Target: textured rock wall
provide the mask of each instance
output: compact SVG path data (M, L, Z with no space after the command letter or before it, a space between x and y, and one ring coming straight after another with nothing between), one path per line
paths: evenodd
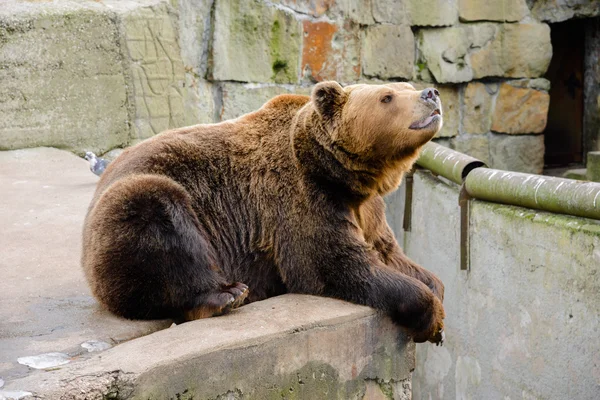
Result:
M169 128L232 118L257 108L273 95L289 92L307 94L315 82L332 79L348 84L358 82L412 81L420 88L435 86L441 91L447 120L438 137L443 143L481 158L495 166L529 172L540 172L543 161L543 132L546 122L549 83L542 78L552 57L549 22L600 14L596 0L558 1L509 0L495 1L450 0L164 0L29 2L18 0L0 9L0 112L7 116L0 121L0 149L49 145L80 152L89 149L101 152L128 145Z

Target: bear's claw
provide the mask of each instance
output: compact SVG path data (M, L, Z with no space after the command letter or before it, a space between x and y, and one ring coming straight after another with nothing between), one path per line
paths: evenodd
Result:
M432 342L436 344L436 346L443 346L443 345L445 338L445 333L443 329L441 329L429 340Z

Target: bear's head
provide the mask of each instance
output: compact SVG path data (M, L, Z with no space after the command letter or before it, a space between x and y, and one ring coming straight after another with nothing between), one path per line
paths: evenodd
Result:
M403 173L408 171L417 158L421 147L431 139L442 127L442 106L438 91L434 89L417 90L409 83L392 83L381 85L360 84L343 87L336 82L330 81L317 84L312 93L311 102L320 120L319 124L322 128L316 139L334 155L347 170L366 171L377 176L376 190L381 194L394 190L400 182Z

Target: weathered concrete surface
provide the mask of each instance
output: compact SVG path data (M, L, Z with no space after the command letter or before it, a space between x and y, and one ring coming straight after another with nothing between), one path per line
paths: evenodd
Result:
M165 329L172 321L135 322L117 318L102 310L90 295L79 264L82 222L98 178L89 171L87 162L64 151L47 148L0 152L0 276L0 379L5 383L0 389L0 398L9 397L19 391L29 392L40 398L55 399L137 398L142 399L182 398L211 399L217 398L256 399L306 398L409 399L411 391L411 372L414 368L414 345L402 331L372 309L336 300L308 296L288 295L245 306L227 316L188 323ZM54 352L65 353L69 363L44 370L34 370L17 363L17 358ZM100 353L90 352L81 345L91 340L102 341L113 347Z
M415 173L412 230L401 234L408 255L440 276L446 287L445 300L447 341L443 347L417 346L417 364L413 384L413 399L534 399L597 399L600 394L600 362L598 351L600 300L597 295L600 289L600 221L589 220L476 201L472 202L470 231L471 247L469 272L459 270L460 235L458 187L434 178L426 170ZM388 203L388 213L399 219L403 209L402 197Z
M389 393L384 398L410 398L410 373L414 366L414 345L406 345L407 339L389 320L378 315L371 309L335 300L309 296L286 295L245 306L224 317L201 320L172 327L123 344L80 362L75 361L53 372L38 372L19 380L7 383L7 389L25 390L52 398L68 394L74 399L93 398L112 395L118 398L148 399L179 398L213 399L217 398L260 399L302 398L363 399L369 382L375 383L381 391Z
M17 363L17 358L52 352L65 352L74 356L88 351L79 346L87 340L99 340L114 344L137 337L168 326L168 322L135 322L119 319L100 309L91 296L80 266L81 229L84 217L98 178L90 172L86 161L67 152L48 148L0 152L0 276L0 377L6 380L27 374L28 368Z

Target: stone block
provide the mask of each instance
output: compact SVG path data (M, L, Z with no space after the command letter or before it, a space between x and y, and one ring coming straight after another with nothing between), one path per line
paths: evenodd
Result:
M119 26L110 14L76 4L61 5L53 4L9 4L0 8L0 149L12 149L41 146L54 146L80 153L90 150L100 154L110 149L127 143L129 136L126 79L123 73L123 57L119 41ZM25 12L21 12L17 7L27 7Z
M484 162L489 166L490 164L490 160L489 139L487 135L461 135L461 136L451 139L450 146L452 149L476 158Z
M207 73L208 49L210 36L211 20L211 8L214 0L170 0L178 10L179 40L181 51L181 58L186 68L186 72L192 72L203 77Z
M505 170L537 174L542 174L544 163L544 135L514 135L496 134L492 133L489 140L490 162L490 167Z
M415 57L414 48L414 37L412 31L408 25L377 25L366 28L363 45L363 73L368 76L384 79L397 78L411 79L414 71L414 61Z
M184 93L184 126L188 126L203 123L212 123L217 121L215 106L215 101L216 89L214 84L199 78L192 74L186 74L186 87Z
M378 0L373 2L372 7L372 12L374 20L379 23L390 23L400 25L410 23L410 17L408 14L408 0Z
M468 54L471 44L469 40L467 28L460 26L459 27L428 29L419 30L417 41L423 66L429 70L437 82L466 82L473 79L473 71L469 63Z
M465 133L474 134L483 134L490 131L492 122L492 107L494 94L498 92L498 85L494 84L486 84L478 82L471 82L466 87L464 93L464 103L462 121L463 129Z
M281 94L290 93L302 94L306 95L310 94L311 88L288 85L257 84L221 83L222 97L222 105L220 110L217 109L219 120L224 120L236 118L242 115L259 109L265 103L274 97Z
M335 0L313 0L309 1L287 0L271 0L272 3L280 4L293 10L299 13L306 14L310 15L314 17L321 17L335 4Z
M128 65L133 83L132 102L135 108L135 114L133 124L132 140L137 141L145 139L170 128L185 126L183 92L185 77L184 68L178 38L178 27L170 8L163 3L150 7L137 8L123 15L124 37L130 59Z
M462 21L489 21L512 22L520 21L530 13L525 0L459 0L459 16Z
M586 165L587 169L586 176L588 180L596 182L600 182L600 151L593 151L587 153L587 163Z
M538 20L545 21L550 23L561 22L569 19L576 18L595 17L600 16L600 7L597 0L537 0L533 2L531 11L532 15Z
M490 23L477 23L466 26L470 49L468 59L473 72L473 78L478 79L489 76L499 77L505 75L505 62L503 45L503 26L498 24Z
M542 76L548 68L552 55L552 46L550 40L550 28L547 24L532 23L528 24L507 24L503 25L502 52L503 68L504 72L503 76L514 78L519 78L526 77L530 78Z
M450 26L458 22L458 9L456 0L406 0L412 26Z
M225 81L295 83L299 78L300 50L302 38L302 25L293 14L258 0L241 1L235 0L221 0L216 2L214 14L215 21L212 57L212 79Z
M516 88L504 82L500 88L494 109L492 119L492 131L513 134L540 133L545 129L546 124L550 98L548 93L532 89L522 88Z
M316 82L324 80L335 80L341 82L356 82L360 77L360 33L358 25L348 22L341 26L325 21L314 22L306 19L303 23L303 30L302 69L303 77L311 82Z
M344 19L353 21L362 25L370 25L374 23L373 12L372 13L373 4L380 0L362 0L358 1L354 0L332 0L329 2L330 6L330 10L329 14L335 19Z
M439 91L443 109L443 118L444 122L442 128L435 137L453 137L459 134L459 130L460 114L459 116L460 102L459 87L455 85L435 85L436 89Z
M438 82L465 82L490 76L496 77L501 76L516 78L533 78L543 75L547 70L552 54L549 26L535 23L527 24L511 24L475 23L477 24L460 25L448 28L428 29L420 30L418 34L418 44L423 67L427 67Z

